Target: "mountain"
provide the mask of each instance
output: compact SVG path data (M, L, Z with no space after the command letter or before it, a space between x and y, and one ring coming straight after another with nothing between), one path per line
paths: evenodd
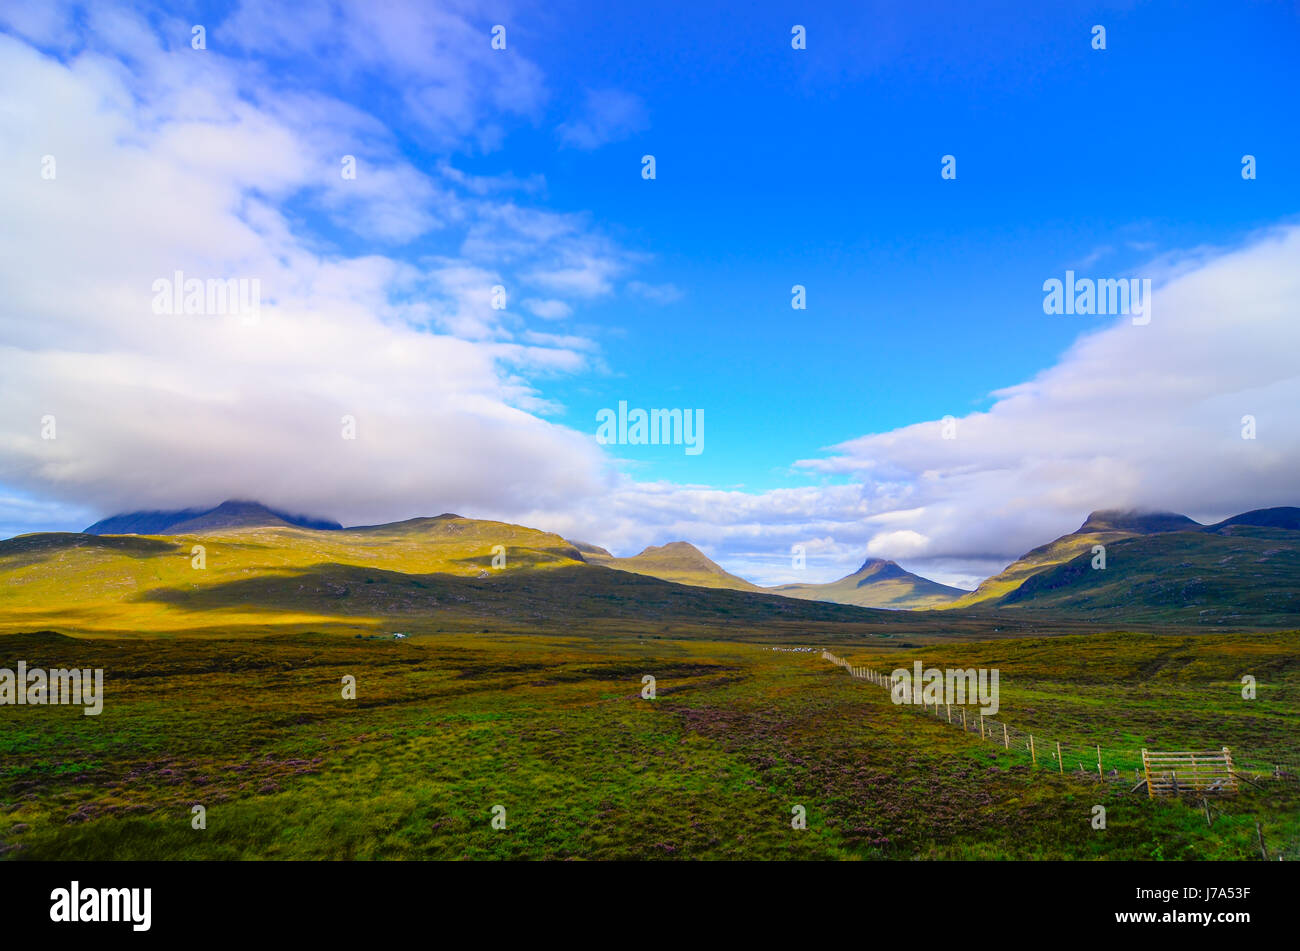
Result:
M1108 532L1122 532L1130 534L1151 534L1170 531L1197 530L1203 526L1182 514L1167 512L1144 512L1133 510L1100 510L1091 513L1080 528L1073 534L1078 535Z
M1199 530L1204 526L1178 513L1100 510L1090 513L1078 530L1028 552L999 573L986 579L972 592L949 603L946 608L964 608L997 603L1014 592L1034 575L1070 561L1084 553L1090 554L1095 545L1108 545L1125 538L1185 528Z
M801 583L781 585L766 590L789 597L812 599L868 607L913 610L933 608L950 602L968 593L961 589L950 587L910 573L892 561L868 558L857 571L834 582L817 584Z
M577 545L588 563L669 581L701 587L753 592L769 591L727 572L692 545L681 540L661 546L649 546L637 555L626 558L615 557L604 549L593 545Z
M980 609L1003 611L1037 611L1110 623L1150 621L1204 624L1249 623L1271 626L1300 626L1300 508L1275 508L1248 512L1208 526L1174 513L1093 512L1078 530L1030 551L966 596L941 606L939 610ZM1105 566L1094 567L1094 547L1105 548Z
M1231 517L1213 525L1206 527L1206 531L1221 534L1231 534L1239 528L1275 528L1290 531L1300 531L1300 508L1292 507L1278 507L1252 511Z
M276 511L256 502L228 500L212 509L187 509L171 511L144 511L115 515L97 522L85 529L85 534L98 535L180 535L220 529L256 526L287 525L318 530L338 530L343 527L337 522Z

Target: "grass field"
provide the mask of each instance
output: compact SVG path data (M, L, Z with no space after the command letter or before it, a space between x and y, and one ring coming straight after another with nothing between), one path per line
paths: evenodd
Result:
M495 634L417 635L404 641L299 633L256 638L74 639L46 633L0 637L0 666L103 667L105 712L90 718L74 707L6 707L0 744L0 851L6 859L433 858L1258 859L1257 820L1272 853L1300 858L1300 791L1282 783L1216 800L1210 827L1199 801L1150 801L1123 786L1058 775L913 710L895 707L882 689L853 680L812 653L787 653L737 641ZM838 652L884 671L918 658L931 665L1000 667L1003 717L1030 727L1121 748L1196 743L1268 750L1295 746L1300 636L1295 634L1167 636L1116 634L931 645L912 651L841 647ZM1254 672L1261 684L1258 701L1240 701L1240 675ZM1107 829L1092 829L1093 805L1107 807ZM657 699L641 699L644 675L657 678ZM791 828L793 806L806 808L807 829ZM356 700L342 699L343 676L356 677ZM206 829L192 829L192 806L206 808ZM505 806L506 829L491 825L495 805Z

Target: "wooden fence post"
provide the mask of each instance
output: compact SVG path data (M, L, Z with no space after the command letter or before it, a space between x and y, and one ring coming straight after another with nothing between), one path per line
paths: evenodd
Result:
M966 709L964 706L961 708L962 718L962 722L963 730L966 731L967 727L967 722Z
M1056 749L1058 761L1058 772L1063 774L1063 761L1059 741L1056 741Z
M1102 769L1102 758L1099 744L1097 747L1097 763L1099 779L1104 779Z
M980 730L981 740L985 739L984 717L982 713L980 715Z
M947 713L947 720L950 725L952 721L951 714L951 708L950 704L946 703L945 705Z
M1009 749L1009 738L1007 726L1004 722L1004 749Z
M1032 733L1029 738L1030 740L1030 744L1031 758L1035 767L1036 765L1036 753Z

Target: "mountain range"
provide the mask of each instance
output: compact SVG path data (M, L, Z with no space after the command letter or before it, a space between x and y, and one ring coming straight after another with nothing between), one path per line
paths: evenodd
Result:
M369 635L387 633L505 633L589 636L793 638L900 637L909 632L980 635L992 626L985 618L964 625L920 619L900 631L896 612L679 583L593 563L577 546L560 536L527 527L448 514L372 526L320 530L287 523L281 514L252 503L231 503L214 526L178 535L169 529L151 534L33 533L0 541L0 633L46 630L100 636L219 636L311 631ZM196 515L152 512L146 518L125 514L109 525L192 525ZM1005 629L1035 634L1039 622L1032 620Z
M759 593L860 606L897 609L935 608L967 593L909 573L892 561L868 559L857 572L827 584L786 584L765 589L726 571L689 542L678 541L659 546L651 546L634 556L619 558L600 546L581 542L570 543L586 563L693 586ZM333 521L285 513L251 501L229 500L214 508L124 513L98 521L83 531L92 535L190 535L233 528L291 526L324 531L342 531L342 525ZM364 526L349 531L379 531L389 526Z
M633 615L645 631L695 624L915 625L916 631L973 624L1035 631L1045 624L1175 624L1183 626L1293 627L1300 623L1300 508L1261 508L1207 526L1177 513L1106 510L1091 513L1077 530L1028 552L968 593L921 577L889 561L869 557L858 570L834 582L761 587L728 572L686 541L653 546L632 557L618 557L602 547L525 527L449 514L346 529L337 522L291 514L249 501L231 500L213 508L125 513L94 523L81 533L36 533L0 542L0 609L18 626L54 614L95 626L169 629L219 620L235 624L330 623L349 618L457 619L459 623L534 624Z

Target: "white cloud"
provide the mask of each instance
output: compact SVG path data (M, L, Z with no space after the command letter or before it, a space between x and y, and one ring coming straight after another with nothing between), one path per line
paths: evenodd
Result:
M222 41L262 57L291 57L297 71L315 62L328 77L355 85L381 77L384 83L371 93L393 98L416 133L435 145L471 138L484 148L496 148L504 136L501 117L537 117L546 96L541 70L515 44L504 50L492 50L490 27L497 23L512 25L519 19L511 3L497 3L480 11L474 3L430 3L419 0L390 0L384 3L354 3L343 0L308 0L295 4L291 12L274 0L244 0L236 12L219 25L211 50Z
M582 107L573 117L559 126L557 131L562 142L572 147L589 150L624 139L648 127L649 119L643 102L635 95L619 89L589 90L585 95Z
M627 289L634 295L655 303L664 304L674 303L682 299L683 295L682 291L672 283L666 283L657 285L635 280L628 282Z
M571 307L563 301L554 299L540 299L530 298L522 301L520 305L539 318L547 320L559 320L569 317L573 312Z
M1077 341L1054 366L1027 382L1000 391L992 408L959 419L956 440L943 440L938 423L923 423L845 443L829 458L802 462L807 469L865 477L882 469L901 474L922 507L904 524L930 539L923 554L933 557L1017 553L1076 527L1090 509L1109 507L1167 508L1201 518L1216 518L1254 508L1298 503L1294 472L1300 464L1300 424L1294 410L1300 403L1300 327L1295 304L1300 298L1300 228L1287 227L1254 239L1247 247L1213 256L1198 248L1194 265L1167 261L1168 281L1156 289L1152 323L1138 327L1121 318L1074 318L1102 324ZM1258 419L1258 439L1242 439L1242 416Z
M7 146L0 158L0 203L13 227L0 229L0 278L8 303L0 313L0 483L13 491L99 510L197 505L240 496L356 522L447 510L504 515L530 507L571 505L604 489L605 459L590 437L547 422L535 414L555 409L529 383L530 373L573 373L587 364L590 341L532 334L516 315L491 309L489 289L502 273L450 255L414 264L381 256L345 257L304 236L280 208L283 200L305 196L367 232L400 240L428 228L436 217L485 220L493 206L440 191L391 153L343 187L330 137L307 113L295 123L240 94L237 66L216 55L154 53L150 66L126 69L110 50L86 50L62 63L0 34L0 88L26 90L0 118ZM239 316L155 314L153 282L178 270L191 277L257 279L261 285L260 319L250 325ZM564 238L584 250L597 271L601 242L565 217ZM570 252L561 247L559 260L520 250L517 266L539 270L568 267ZM416 209L395 218L388 187L401 187ZM57 178L41 180L41 155L56 156ZM51 414L57 421L57 439L41 439L41 419ZM342 439L344 415L356 417L357 440ZM492 223L505 240L514 234L497 216ZM518 209L510 220L536 221ZM131 37L138 51L148 32Z
M906 558L926 553L930 541L926 536L914 531L905 529L903 530L886 532L875 535L867 545L867 555L891 559Z

